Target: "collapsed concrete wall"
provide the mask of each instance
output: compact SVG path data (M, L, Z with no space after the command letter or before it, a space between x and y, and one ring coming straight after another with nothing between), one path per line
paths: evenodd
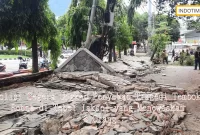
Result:
M116 72L97 57L88 50L84 48L80 48L77 52L65 61L59 68L54 71L57 72L67 72L84 71L84 72L91 71L97 71L102 72L102 68L104 68L111 73L112 73Z

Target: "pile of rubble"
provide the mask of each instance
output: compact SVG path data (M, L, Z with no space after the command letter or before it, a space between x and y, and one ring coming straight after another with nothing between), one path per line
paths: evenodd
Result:
M169 85L157 84L152 81L137 81L125 80L124 78L95 72L76 72L72 73L59 73L53 76L49 81L41 83L42 81L35 84L38 91L42 91L45 90L53 92L54 97L45 98L44 110L38 109L35 104L30 112L20 112L23 114L17 114L19 115L17 123L12 124L12 132L16 132L23 131L24 134L34 134L54 135L59 134L66 135L70 134L73 135L86 135L88 134L93 135L97 134L102 135L113 135L117 134L124 135L134 134L137 135L143 134L150 135L162 134L172 132L178 132L186 129L183 123L179 123L186 115L184 106L173 100L171 93L176 92L180 94L184 94L184 90ZM35 92L35 98L38 97L38 102L44 102L44 96L41 96L39 93ZM62 91L60 97L56 90ZM4 126L9 124L4 121ZM3 117L1 117L0 121L3 121ZM3 133L8 132L6 129ZM13 124L15 128L13 130Z
M185 110L185 106L175 102L172 96L169 95L176 91L179 94L184 94L185 90L168 85L156 84L155 82L151 83L133 82L126 80L122 78L105 74L95 73L63 73L56 76L61 80L54 82L55 81L39 84L39 87L43 87L73 91L79 91L76 96L72 95L71 103L70 104L73 109L69 113L68 115L64 114L60 114L61 118L59 121L63 125L58 126L56 131L52 131L52 126L49 126L55 119L45 121L42 128L42 131L47 134L58 134L58 133L75 135L86 134L113 135L118 134L123 135L128 135L144 133L147 135L151 135L172 132L173 127L175 131L181 131L186 129L183 123L179 123L182 118L186 115ZM78 81L78 83L67 82L69 81ZM59 108L63 108L62 104Z
M120 74L112 75L96 72L63 72L54 74L49 78L44 78L39 81L32 87L28 87L15 90L12 90L12 92L22 95L21 98L15 101L15 105L25 105L19 109L14 106L12 111L9 110L8 105L14 102L6 101L1 103L2 108L2 114L0 114L0 134L4 135L8 134L37 135L41 134L46 135L129 135L156 135L175 134L187 130L184 124L181 120L188 114L185 111L185 106L177 102L173 94L185 95L185 90L171 85L159 84L152 80L145 80L139 75L150 73L153 71L160 71L160 69L154 69L144 62L141 62L143 66L130 68L134 66L129 62L122 62L125 69L121 70L115 65L115 70ZM19 110L24 108L24 106L29 106L28 110Z
M122 56L124 57L117 62L113 63L109 63L109 66L113 68L115 71L115 72L128 77L133 78L143 77L149 74L155 74L159 73L164 69L160 68L156 67L158 66L152 65L153 64L149 61L149 57L136 57Z

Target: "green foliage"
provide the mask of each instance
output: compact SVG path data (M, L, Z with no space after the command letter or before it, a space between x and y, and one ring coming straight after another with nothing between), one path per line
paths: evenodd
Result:
M4 42L4 46L8 46L8 50L10 50L15 47L18 47L18 43L15 41L10 41L12 40L9 41L5 43Z
M62 43L60 44L64 44L66 47L66 38L67 40L66 35L67 34L66 31L67 21L68 17L67 14L64 15L58 18L57 23L56 21L59 35L59 37L62 41Z
M79 5L77 0L73 0L71 4L70 8L66 14L64 16L60 17L57 23L59 27L59 30L65 38L66 40L66 46L73 47L71 48L78 47L77 48L81 47L81 43L85 41L86 39L87 32L88 28L88 22L90 10L92 6L92 0L80 0L79 3L80 1ZM98 19L102 17L100 16L99 15L97 10L95 18L96 23L94 24L93 25L93 34L96 35L101 34L101 28L102 30L100 23ZM103 8L105 8L105 1L99 0L97 1L97 5ZM64 31L63 29L64 27Z
M54 38L51 38L49 44L49 50L51 50L51 56L50 56L52 60L52 65L53 69L57 66L58 60L59 55L60 57L61 51L61 39L58 37Z
M130 3L128 7L128 12L127 16L128 20L128 24L131 25L134 23L133 20L134 15L136 8L140 6L143 1L144 0L130 0Z
M129 25L128 24L126 12L127 9L126 8L123 4L122 1L118 1L118 4L115 10L116 14L115 15L115 19L113 28L110 30L109 35L109 42L110 42L114 43L117 47L117 49L121 51L128 48L130 43L131 43L132 39Z
M1 15L3 15L0 19L1 24L0 31L1 32L0 36L2 37L1 39L7 40L11 39L12 40L19 40L20 37L25 38L25 40L32 41L34 33L35 35L36 33L37 38L42 40L46 42L49 38L49 34L54 35L56 35L56 29L54 26L53 14L52 13L48 7L48 0L16 0L12 2L14 3L10 2L13 0L4 0L4 5L0 6L0 9L4 9L5 10L0 10ZM8 6L9 8L6 7Z
M157 34L161 33L168 34L170 30L170 27L167 26L167 22L161 22L157 25L157 29L156 27L155 31Z
M0 42L2 43L11 42L9 41L15 42L21 39L25 40L26 42L31 43L32 48L36 48L36 49L33 49L33 72L38 72L38 62L36 52L37 54L37 41L39 41L42 46L43 44L44 49L48 48L48 44L52 38L54 38L57 34L55 15L51 12L48 6L48 0L1 0L0 3Z
M171 28L169 32L170 38L171 36L171 41L176 42L177 42L180 37L180 26L179 22L175 19L172 19L170 24L169 27Z
M175 15L176 10L175 6L178 5L188 5L186 4L194 5L198 5L200 4L200 0L176 0L168 2L170 1L168 0L159 0L158 3L157 7L159 11L162 11L160 12L165 13L166 7L169 7L168 11L168 15L166 15L170 18L174 18L173 19L177 18L176 13ZM184 17L179 17L179 19L181 19L188 23L188 25L187 23L188 29L193 29L200 30L200 19L195 19L192 17L186 16L182 16ZM173 32L177 32L178 34L178 30L177 28L172 26L174 28L175 28ZM171 37L172 41L176 41L178 40L174 40L178 38L173 39L173 37ZM175 25L178 27L180 27L180 24L177 24L179 25ZM176 35L174 34L173 34L174 36ZM170 12L169 10L170 8Z
M185 65L188 66L194 66L194 56L188 56L187 58L186 56Z
M199 18L195 20L190 20L186 23L188 23L188 29L193 29L200 30L200 18Z
M68 18L67 14L64 15L59 17L57 21L57 27L58 29L65 28L67 23L67 16Z
M153 55L152 53L151 60L152 60L155 54L159 55L165 48L168 43L169 45L170 40L173 41L177 41L180 36L180 26L177 20L173 18L167 17L169 16L164 15L160 14L162 15L157 15L156 17L155 34L149 39L152 41L151 48L153 51Z
M153 55L152 53L151 60L152 60L155 54L159 56L159 54L163 51L170 40L170 35L167 33L169 33L171 29L168 25L167 18L165 15L157 15L156 18L155 33L150 39L152 43L151 46L151 50L153 50Z
M116 44L118 48L119 50L119 48L123 49L127 49L128 48L130 43L131 43L132 39L130 33L129 29L130 31L130 29L127 23L126 22L125 20L124 22L122 22L119 26L119 27L116 32L117 33L116 36L117 41Z
M151 39L153 42L151 46L151 49L155 51L155 49L157 54L158 54L163 50L165 49L167 43L170 39L170 37L168 35L164 34L154 34L151 38Z
M170 0L172 1L166 0L159 0L158 3L157 8L159 9L156 9L164 13L166 10L167 9L168 13L168 16L171 17L175 18L177 17L175 13L176 11L176 10L175 6L178 5L185 5L189 4L194 5L198 5L200 4L200 0ZM182 19L187 19L191 17L186 16L188 17L178 17ZM169 9L170 8L171 10L170 12ZM169 7L169 8L168 8L165 7Z
M166 15L162 14L161 15L157 15L156 18L156 26L155 24L156 33L159 33L157 32L168 34L170 36L170 40L173 42L178 41L178 40L180 37L180 26L179 22L175 19Z
M148 33L147 29L148 25L148 14L146 13L142 14L136 13L133 19L133 24L131 28L132 36L133 36L135 41L139 42L145 40L149 39L148 38Z
M32 52L29 50L18 50L18 52L14 50L0 50L0 55L21 55L19 56L23 55L22 56L32 57Z
M72 7L68 12L68 20L66 33L67 41L67 46L76 47L81 47L81 42L85 40L84 34L85 36L87 31L88 26L87 21L87 17L89 10L87 7L83 7L79 6L77 7Z

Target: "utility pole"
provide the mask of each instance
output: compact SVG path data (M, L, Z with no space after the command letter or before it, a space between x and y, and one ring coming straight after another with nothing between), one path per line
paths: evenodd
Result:
M92 27L94 19L96 8L96 0L93 0L93 3L90 17L89 25L88 29L87 36L85 43L85 46L84 47L88 49L90 48L90 40L92 31Z

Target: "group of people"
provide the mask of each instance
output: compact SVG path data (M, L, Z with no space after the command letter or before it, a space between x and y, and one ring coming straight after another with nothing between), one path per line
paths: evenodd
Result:
M188 51L190 50L186 50L186 53L183 49L180 53L176 52L175 51L173 48L172 53L172 58L173 62L176 61L178 61L179 60L181 65L183 65L184 60L188 57L190 57L190 55L194 55L195 61L195 69L196 71L198 66L200 71L200 47L197 47L197 49L194 53L194 50ZM161 55L163 62L164 65L165 63L168 64L168 54L166 50L163 50L162 54Z
M190 50L186 50L186 53L183 49L180 53L181 54L176 53L175 55L175 50L173 50L172 53L172 58L174 59L173 62L176 61L178 61L179 57L180 59L180 65L183 65L184 60L191 55L193 55L188 51Z

